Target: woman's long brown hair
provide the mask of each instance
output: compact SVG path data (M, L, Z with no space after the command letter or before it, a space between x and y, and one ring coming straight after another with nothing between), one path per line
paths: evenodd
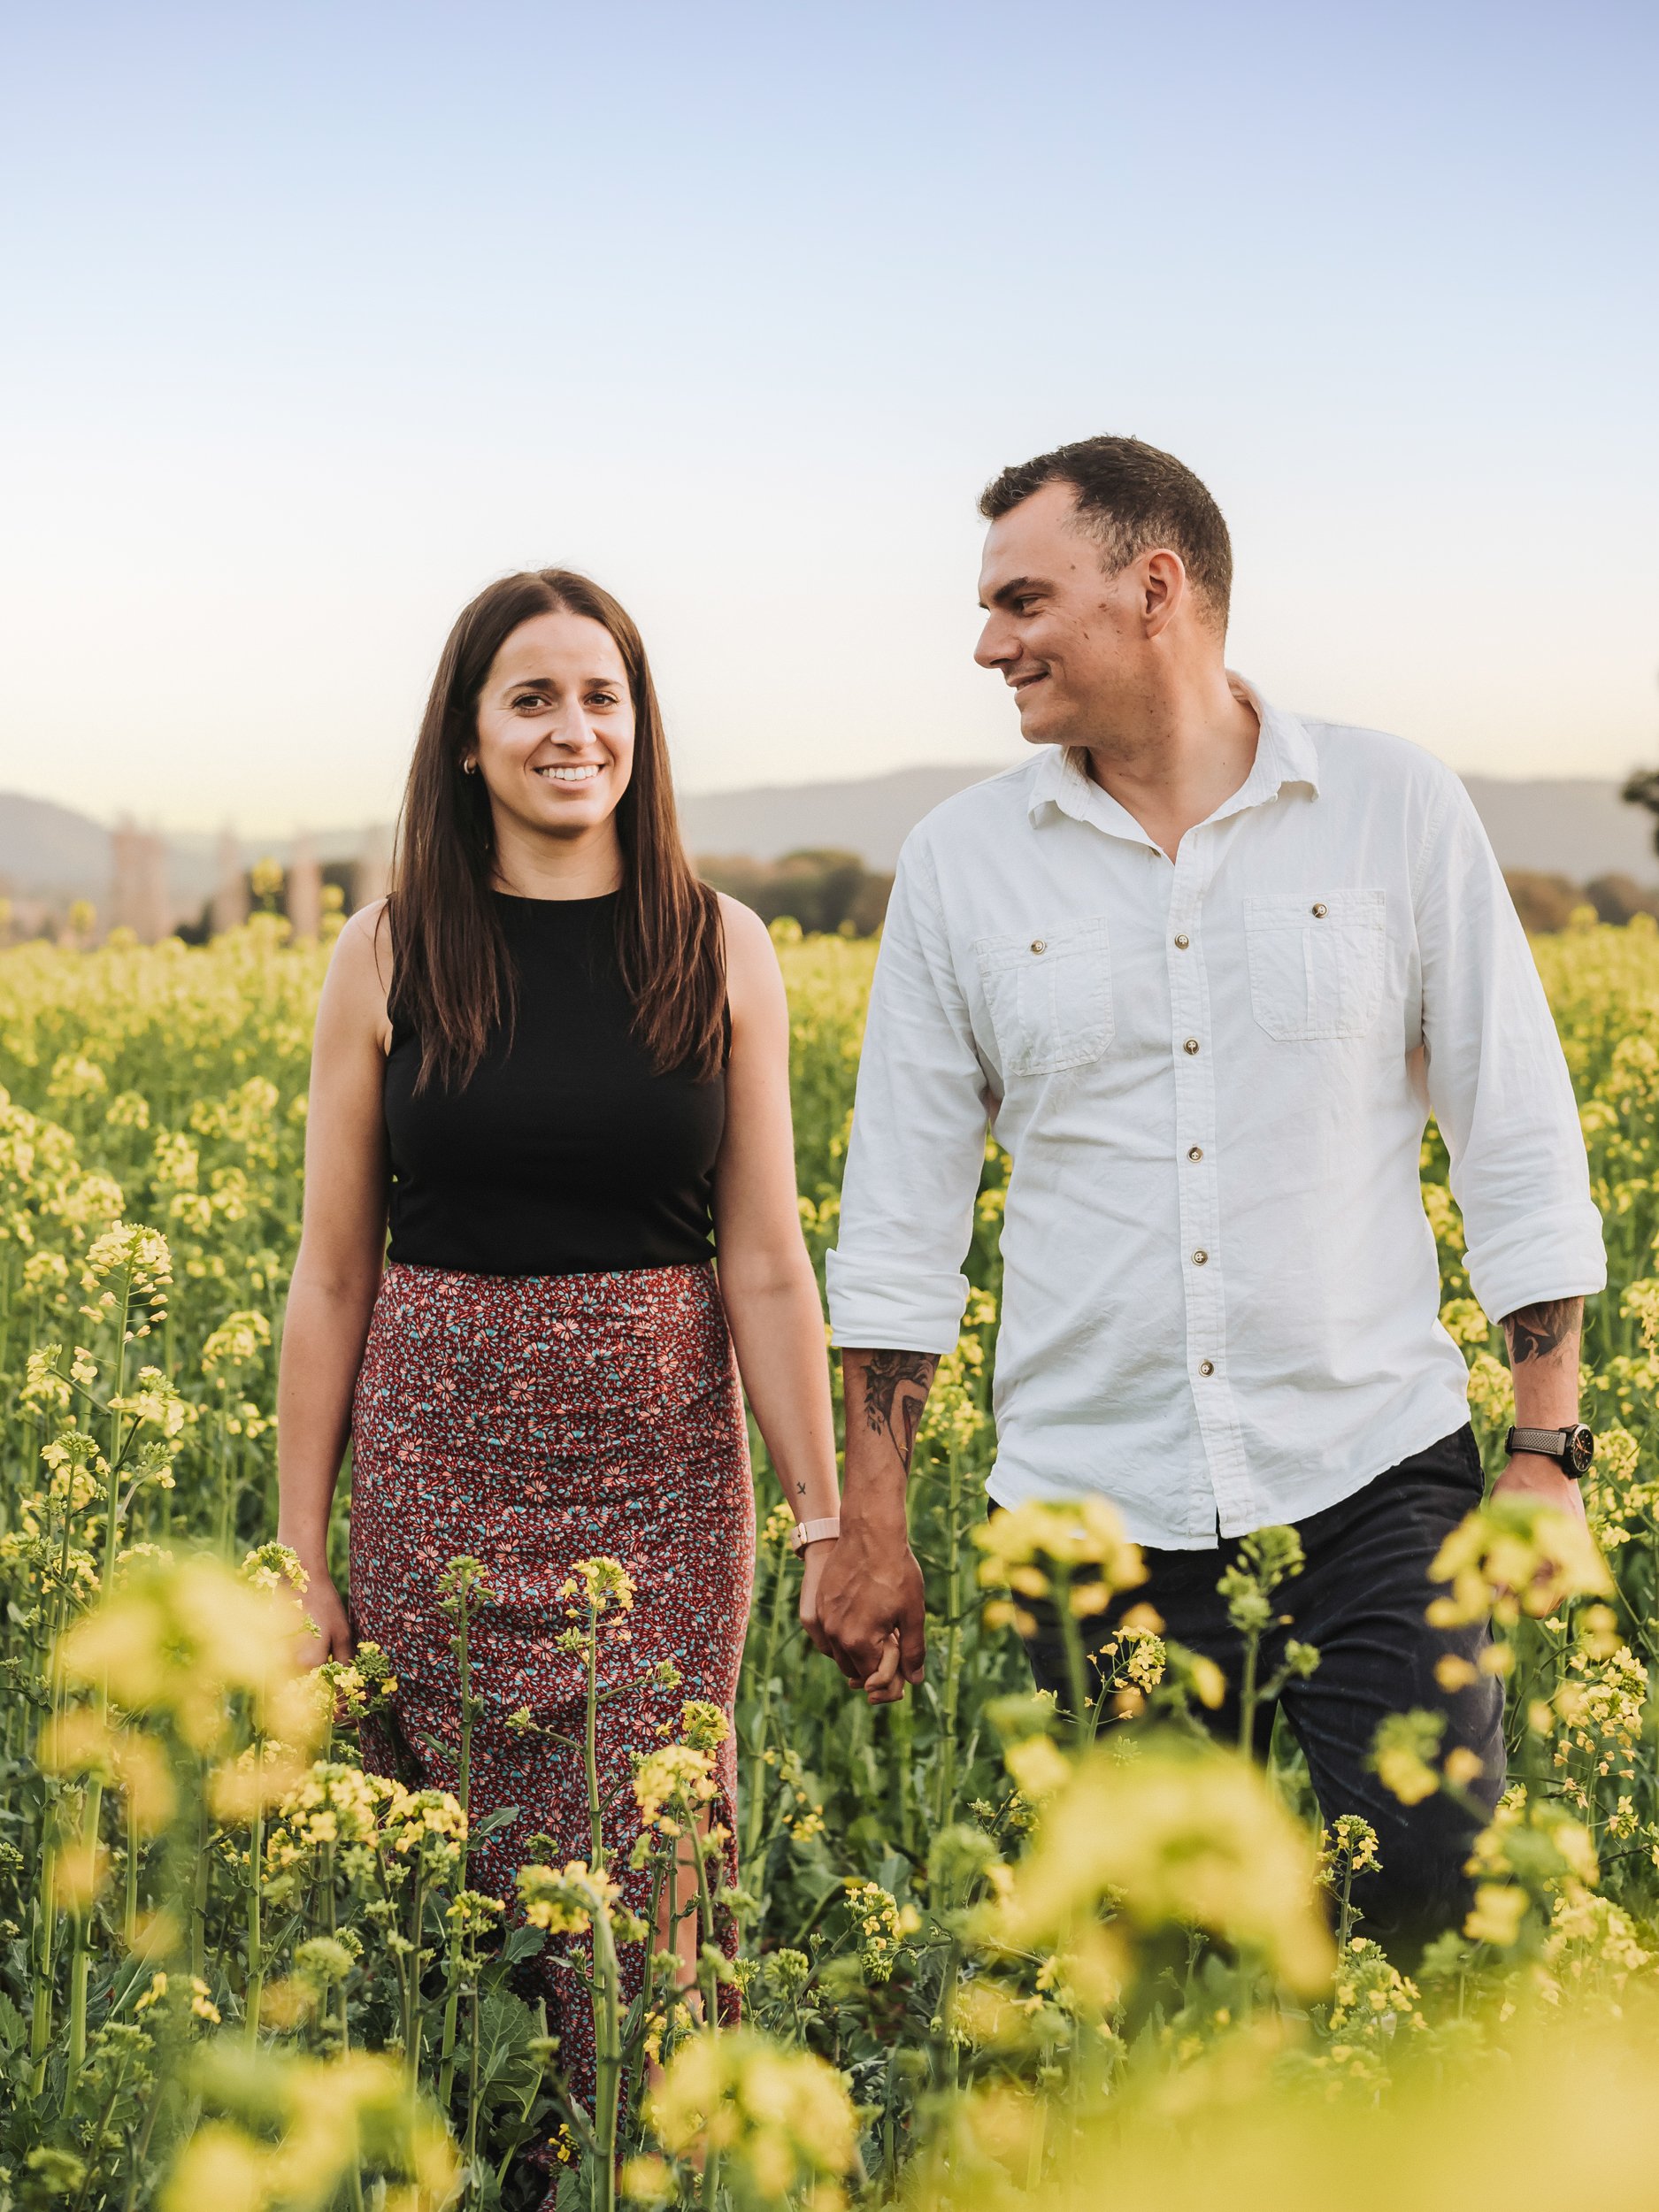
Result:
M461 612L446 642L425 711L403 801L388 908L393 956L392 1010L420 1040L419 1089L434 1079L451 1089L465 1085L496 1029L510 1029L516 1012L511 963L491 891L496 869L493 821L483 775L465 773L462 761L476 749L478 699L503 643L521 623L547 612L566 611L600 622L616 642L626 670L635 721L631 778L616 811L624 869L617 910L617 943L622 978L634 1006L634 1032L658 1072L684 1067L703 1079L717 1072L725 1052L725 944L716 894L695 876L680 840L659 705L639 629L617 600L587 577L552 568L511 575L487 588Z

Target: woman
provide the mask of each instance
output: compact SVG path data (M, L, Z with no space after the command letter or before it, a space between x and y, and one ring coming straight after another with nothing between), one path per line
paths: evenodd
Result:
M582 1660L560 1647L574 1562L614 1556L634 1580L631 1641L606 1647L606 1682L634 1686L670 1660L681 1680L674 1691L626 1689L603 1708L600 1747L613 1868L628 1864L631 1753L654 1747L685 1697L732 1709L752 1585L753 1500L736 1364L806 1548L801 1617L816 1642L818 1579L839 1525L822 1310L797 1217L788 1093L788 1015L773 948L756 915L695 879L680 842L658 706L639 632L611 595L576 574L549 569L496 582L463 611L443 651L411 766L392 893L342 930L319 1005L310 1103L304 1221L281 1347L280 1535L300 1556L326 1653L346 1658L355 1632L381 1645L396 1676L395 1755L411 1779L454 1789L460 1736L458 1676L438 1579L453 1556L480 1560L489 1596L472 1624L471 1812L518 1809L472 1856L468 1883L509 1899L526 1839L545 1833L562 1859L589 1856L588 1807L580 1759ZM349 1615L328 1577L325 1532L349 1429L353 1459ZM562 2009L565 2063L580 2083L591 2064L581 2007ZM711 1816L734 1835L735 1755L728 1735Z

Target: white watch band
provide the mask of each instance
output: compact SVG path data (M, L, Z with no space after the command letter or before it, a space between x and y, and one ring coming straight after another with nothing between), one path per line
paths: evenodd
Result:
M790 1540L794 1548L798 1554L813 1542L840 1537L840 1516L835 1516L797 1523L791 1533Z

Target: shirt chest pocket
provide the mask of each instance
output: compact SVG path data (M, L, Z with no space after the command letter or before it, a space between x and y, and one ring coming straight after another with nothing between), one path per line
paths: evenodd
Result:
M1382 891L1333 889L1247 897L1245 918L1251 1003L1256 1020L1270 1037L1283 1041L1355 1039L1368 1033L1377 1018L1384 982L1386 943L1386 895Z
M1105 917L1087 917L1061 930L981 939L975 945L981 984L995 1038L998 1062L1005 1077L1043 1074L1080 1066L1101 1056L1114 1031L1110 947Z

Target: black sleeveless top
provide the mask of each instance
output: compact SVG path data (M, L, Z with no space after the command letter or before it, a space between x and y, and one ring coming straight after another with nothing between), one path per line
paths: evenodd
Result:
M573 901L526 899L495 893L517 984L517 1018L510 1040L498 1031L469 1082L457 1093L434 1079L417 1095L419 1045L411 1027L395 1021L383 1089L392 1167L390 1259L416 1266L503 1275L611 1271L704 1263L712 1257L711 1179L724 1127L725 1079L698 1081L683 1071L657 1075L632 1033L633 1007L620 976L615 941L616 895Z

